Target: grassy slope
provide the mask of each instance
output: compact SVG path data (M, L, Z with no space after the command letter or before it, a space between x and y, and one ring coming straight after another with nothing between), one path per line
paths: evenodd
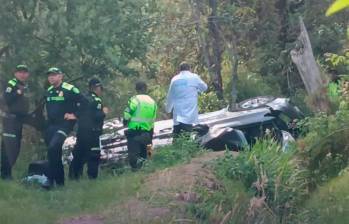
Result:
M107 177L101 178L97 181L83 180L79 182L68 182L64 188L47 191L28 186L21 185L15 182L0 182L0 223L3 224L9 223L13 224L20 223L52 223L58 219L76 214L93 212L101 210L112 203L116 203L132 195L138 190L142 178L142 174L126 174L118 177Z
M317 191L313 193L310 199L306 202L305 208L314 214L314 223L334 223L338 224L343 223L349 223L349 172L345 172L343 175L336 178L331 181L318 189Z
M14 170L14 176L17 181L7 182L0 180L0 224L47 223L53 223L65 217L73 216L85 213L96 213L135 195L139 190L145 177L151 172L178 164L188 162L193 157L200 153L201 149L197 144L192 141L183 139L171 146L166 146L159 150L155 153L152 160L146 164L143 171L133 173L129 171L119 176L112 176L108 170L103 171L97 181L82 180L78 182L71 181L67 181L64 188L47 191L35 187L22 185L18 180L24 175L29 161L33 160L32 156L33 150L29 148L27 151L22 151L19 159Z

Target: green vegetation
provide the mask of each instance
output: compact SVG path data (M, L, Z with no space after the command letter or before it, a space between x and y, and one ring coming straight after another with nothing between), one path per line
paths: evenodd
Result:
M248 0L244 1L192 0L129 0L125 1L103 0L20 0L14 1L0 0L0 84L11 78L15 64L28 64L32 74L28 89L33 109L40 99L47 83L45 73L48 67L57 66L66 73L66 80L71 81L83 91L87 90L87 80L94 76L100 78L105 85L105 103L112 110L109 117L120 117L129 97L134 94L133 85L137 79L147 80L150 92L159 105L159 118L169 118L163 109L169 81L177 71L178 64L185 60L192 64L193 71L199 74L209 85L208 92L200 96L200 112L208 112L226 107L228 102L240 101L260 95L288 96L308 117L299 123L302 133L296 144L285 153L277 143L268 139L258 140L256 146L242 152L236 158L227 152L225 157L217 161L215 169L220 186L213 191L203 188L196 189L203 199L199 202L189 205L189 210L201 223L212 223L224 220L233 223L347 223L348 203L348 175L347 170L349 155L349 97L348 8L348 0L305 0ZM65 188L47 192L34 187L21 185L18 180L24 176L29 162L45 158L45 148L37 133L27 129L24 134L23 148L14 170L15 182L0 182L0 223L50 223L55 220L83 213L94 213L135 195L138 191L145 176L159 169L186 162L203 151L197 144L189 139L179 141L156 152L152 160L146 162L141 172L131 173L127 168L109 167L102 171L100 179L96 182L84 180L77 183L68 181ZM298 16L303 17L312 45L314 55L322 73L331 83L320 93L329 99L330 110L325 113L312 110L311 104L312 100L305 91L304 84L290 56L291 49L302 47L297 40L299 33Z
M323 186L319 187L319 189L311 195L311 198L306 202L305 207L306 212L312 214L311 217L313 223L348 223L349 221L348 213L349 209L349 199L348 195L349 189L348 183L349 179L349 175L348 171L343 171L342 175L333 179L328 183Z
M16 181L10 182L0 181L0 224L45 223L54 223L55 221L83 213L87 213L94 214L107 209L113 205L122 203L122 201L135 196L142 188L143 179L152 172L166 168L180 163L189 162L191 158L200 153L202 149L193 141L184 138L179 140L172 146L167 146L156 150L152 159L148 161L143 169L138 172L125 171L120 175L111 175L109 170L106 169L102 170L100 177L95 181L84 179L78 182L68 180L65 187L47 191L37 186L28 186ZM23 157L19 162L19 168L24 163L23 167L28 164Z

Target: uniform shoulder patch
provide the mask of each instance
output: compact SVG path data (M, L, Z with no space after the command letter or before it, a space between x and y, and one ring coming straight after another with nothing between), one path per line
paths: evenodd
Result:
M74 86L68 83L64 82L62 85L62 89L63 88L67 90L71 90L75 87Z
M12 91L12 87L7 87L5 92L7 93L11 93Z
M12 86L13 87L17 85L17 81L14 79L12 79L8 81L8 84Z
M72 90L74 93L79 94L80 92L78 88L74 87L73 86Z

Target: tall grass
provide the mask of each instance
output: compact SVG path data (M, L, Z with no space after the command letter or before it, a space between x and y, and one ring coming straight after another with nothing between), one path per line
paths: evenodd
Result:
M305 212L303 216L303 220L310 220L303 223L317 223L322 224L331 223L342 224L349 223L349 193L348 195L349 189L349 172L345 171L343 174L335 178L325 185L320 187L312 194L310 199L305 203L304 210Z
M120 175L111 175L110 170L106 169L102 170L98 179L94 181L83 179L77 182L68 180L63 188L59 188L49 191L44 190L34 186L29 186L22 184L19 180L8 182L0 181L0 224L47 223L56 223L57 220L83 213L98 213L114 204L122 203L122 201L135 196L142 186L144 178L151 172L177 164L186 162L196 155L202 150L195 141L185 138L181 138L173 145L166 146L156 150L152 159L146 162L145 166L138 172L125 171ZM20 168L22 169L17 171L16 179L20 178L24 173L29 159L27 153L23 153L22 157L18 162L16 169Z
M334 115L329 115L322 113L316 115L303 121L302 129L306 131L305 137L299 141L300 155L312 176L312 181L315 186L324 182L325 182L338 175L338 173L348 165L349 157L349 110L338 110Z
M251 150L247 150L240 152L238 156L235 156L228 151L223 159L217 159L216 168L216 172L219 177L224 180L223 184L223 192L232 191L226 189L230 187L224 183L235 182L235 186L239 186L239 193L234 193L232 197L226 197L226 201L222 204L229 206L224 209L230 211L231 215L230 220L234 223L288 223L288 220L297 214L300 205L304 200L308 192L307 172L299 163L296 156L297 151L295 147L286 152L283 152L281 146L271 139L258 140ZM215 200L212 198L208 201Z

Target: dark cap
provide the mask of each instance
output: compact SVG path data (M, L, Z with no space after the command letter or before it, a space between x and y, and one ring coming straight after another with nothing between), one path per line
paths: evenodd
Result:
M90 80L89 83L89 88L101 86L102 88L102 83L100 82L101 81L95 78L94 78Z
M47 74L47 75L52 74L63 74L61 70L59 68L55 67L52 67L48 69Z
M18 65L17 64L15 71L17 72L21 71L28 72L29 70L27 66L22 64Z

